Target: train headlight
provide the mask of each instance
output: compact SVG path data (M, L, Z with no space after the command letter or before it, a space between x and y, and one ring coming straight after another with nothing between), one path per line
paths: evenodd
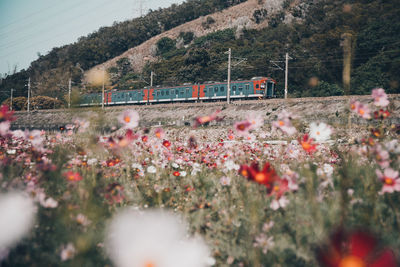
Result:
M265 83L262 83L260 87L262 88L260 89L265 89L266 85L265 87Z

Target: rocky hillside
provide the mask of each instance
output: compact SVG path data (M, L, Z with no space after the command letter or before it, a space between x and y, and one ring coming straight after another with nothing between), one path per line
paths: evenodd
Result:
M204 36L213 32L219 31L231 28L235 28L238 34L244 29L260 29L268 26L268 18L257 23L254 18L255 11L265 12L270 17L283 10L284 0L267 0L263 1L257 0L250 0L213 14L193 20L167 31L162 33L114 58L96 66L87 71L86 75L91 72L110 68L116 66L117 61L123 58L128 58L135 72L141 72L145 63L157 60L155 55L156 43L162 38L167 37L176 40L179 36L181 32L190 32L194 33L195 37L199 37ZM293 6L299 5L300 1L298 0L292 3Z

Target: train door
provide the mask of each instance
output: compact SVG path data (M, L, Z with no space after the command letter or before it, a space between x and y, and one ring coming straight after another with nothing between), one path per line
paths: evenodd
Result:
M190 92L190 88L185 88L185 100L188 100L191 96Z
M274 95L274 83L272 82L267 81L269 82L267 82L266 95L268 98L272 98Z

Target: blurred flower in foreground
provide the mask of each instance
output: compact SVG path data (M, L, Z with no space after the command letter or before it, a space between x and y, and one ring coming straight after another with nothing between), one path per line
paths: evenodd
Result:
M365 119L371 119L370 110L368 106L363 104L358 101L356 101L352 100L350 104L350 109L354 112L358 114L360 116Z
M244 165L240 166L239 173L249 179L266 186L269 192L271 191L274 183L279 177L276 173L274 169L272 168L268 162L266 162L262 170L259 170L258 164L254 163L250 166Z
M217 110L217 111L210 115L204 116L200 116L195 118L194 127L197 127L201 125L209 122L215 120L219 121L223 119L217 116L221 111L222 110Z
M291 124L292 115L291 113L286 111L287 110L282 110L278 115L277 121L273 121L272 124L272 129L279 129L284 133L290 136L296 133L297 131L295 127Z
M0 225L0 254L10 248L16 243L24 236L25 236L33 225L35 212L35 206L30 198L20 193L8 193L6 194L0 194L0 212L1 216Z
M137 127L139 123L139 115L136 111L132 110L125 110L124 112L119 115L118 120L123 126L123 128L126 128L131 129Z
M313 139L311 138L309 138L308 134L306 134L300 139L299 137L299 142L303 148L307 153L311 154L316 151L316 144L313 143Z
M0 108L0 122L3 121L11 121L15 120L15 117L13 117L14 111L9 111L9 107L6 105L2 105Z
M317 258L321 266L336 267L393 267L398 266L394 254L392 250L381 246L378 239L370 233L364 231L358 230L348 233L347 233L340 229L333 234L330 239L329 244L321 247L317 250Z
M125 209L115 215L107 229L107 235L105 244L107 252L117 267L196 267L209 266L214 264L214 259L209 257L209 251L207 247L201 239L188 239L185 226L178 217L165 211L157 210L142 212L129 209Z
M72 243L68 243L65 247L63 244L62 249L60 255L62 261L65 261L71 259L75 256L76 251L74 245Z
M386 107L388 104L389 106L389 101L387 95L384 90L383 88L376 88L372 90L372 96L374 100L374 104L375 106Z
M383 174L380 170L376 170L376 175L377 173L378 178L383 184L382 190L381 190L380 194L387 193L392 193L395 191L400 191L400 183L399 172L394 170L390 168L386 168Z
M332 133L332 130L330 126L322 122L318 124L314 122L313 121L310 125L310 137L314 139L317 142L325 141L329 140Z

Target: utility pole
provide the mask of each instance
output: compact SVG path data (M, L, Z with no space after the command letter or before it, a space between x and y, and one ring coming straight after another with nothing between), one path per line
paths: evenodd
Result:
M29 76L28 83L28 102L27 111L29 114L30 110L30 78Z
M153 87L153 76L154 74L152 70L151 72L151 76L150 87Z
M102 91L102 109L104 109L104 97L105 91L104 93L105 89L105 68L103 65L103 76Z
M351 52L352 46L352 34L350 33L345 33L342 35L343 41L342 43L343 47L343 74L342 74L344 90L345 95L349 95L350 93L350 86L351 62L351 58L352 50Z
M13 90L15 89L11 89L11 95L10 100L11 104L10 105L10 109L13 110Z
M287 52L285 58L285 87L284 98L287 99L287 95L288 91L287 87L288 85L288 64L289 56Z
M71 104L71 77L69 80L69 84L68 99L68 108L70 108Z
M228 53L228 69L227 86L227 104L230 104L230 87L231 71L231 48L229 48Z

